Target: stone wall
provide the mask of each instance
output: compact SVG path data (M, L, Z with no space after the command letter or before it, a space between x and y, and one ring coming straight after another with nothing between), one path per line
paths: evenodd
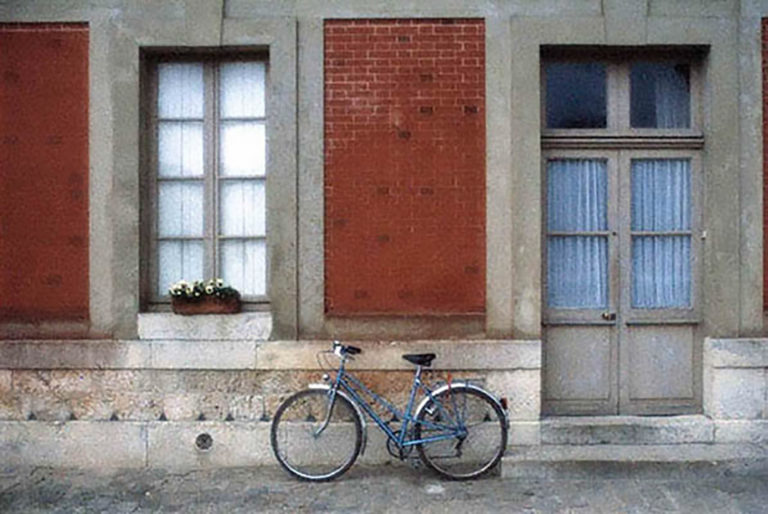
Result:
M272 462L268 441L270 421L281 400L293 392L320 381L326 364L318 365L318 353L329 349L328 341L136 340L128 341L0 341L0 452L6 463L29 465L127 467L145 466L184 467L263 464ZM406 403L414 367L400 358L403 353L436 352L435 370L424 374L429 382L466 378L478 380L499 396L509 399L510 444L539 444L538 426L540 398L540 344L536 341L472 341L359 342L364 353L348 366L362 381L403 408ZM381 434L371 426L369 430L371 451L367 453L368 462L388 461ZM199 451L194 442L201 433L211 434L215 443L210 451ZM330 366L338 363L334 356L325 354Z
M715 442L751 442L764 443L768 442L768 339L706 339L704 347L704 361L703 403L704 413L715 421Z

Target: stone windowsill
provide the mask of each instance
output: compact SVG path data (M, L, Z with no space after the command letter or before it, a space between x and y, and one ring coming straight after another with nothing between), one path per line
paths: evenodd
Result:
M272 329L272 315L268 312L244 312L239 314L183 316L170 313L139 313L138 318L138 334L140 340L212 340L265 341L269 339Z

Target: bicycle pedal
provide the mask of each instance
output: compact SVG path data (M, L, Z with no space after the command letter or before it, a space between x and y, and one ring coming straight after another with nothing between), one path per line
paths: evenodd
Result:
M423 463L422 462L419 458L415 458L413 457L408 459L407 460L408 464L414 469L421 469Z

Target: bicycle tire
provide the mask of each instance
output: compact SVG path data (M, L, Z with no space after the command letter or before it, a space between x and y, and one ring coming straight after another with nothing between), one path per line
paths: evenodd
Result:
M466 437L448 439L417 445L420 458L427 467L448 478L455 480L465 480L477 478L487 473L497 465L503 455L507 442L508 432L506 416L498 402L488 393L478 387L466 385L456 385L438 392L417 414L414 432L416 440L440 433L437 429L421 423L426 422L447 424L459 414L466 426L467 432ZM435 401L440 402L444 411L435 406Z
M336 394L329 424L318 436L315 432L324 424L329 402L329 389L307 389L297 392L288 398L278 407L271 426L270 440L273 452L280 465L290 474L300 479L310 481L326 481L333 480L347 471L353 464L361 451L362 439L362 423L356 410L350 401L340 394Z

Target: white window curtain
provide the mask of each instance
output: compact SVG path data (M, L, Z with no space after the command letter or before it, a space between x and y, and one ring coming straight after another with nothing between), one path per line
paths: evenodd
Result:
M659 159L655 160L632 160L631 177L632 281L632 307L641 309L682 308L691 306L691 180L690 161L685 159Z
M678 70L674 65L668 64L653 67L655 82L656 118L657 128L686 128L690 126L690 96L687 75Z
M246 296L266 295L267 258L266 245L266 134L265 111L266 65L261 62L234 62L221 64L219 90L221 101L219 109L220 121L220 176L219 180L220 226L219 263L221 276Z
M607 230L607 166L605 160L576 159L559 159L548 161L547 216L548 246L547 281L549 306L559 308L603 308L608 306L608 242L606 234L590 234Z
M157 290L160 295L165 294L170 285L181 279L193 280L203 278L204 264L204 206L203 125L204 100L203 67L200 63L165 63L158 66L158 134L157 235L159 239L157 245L158 259Z

